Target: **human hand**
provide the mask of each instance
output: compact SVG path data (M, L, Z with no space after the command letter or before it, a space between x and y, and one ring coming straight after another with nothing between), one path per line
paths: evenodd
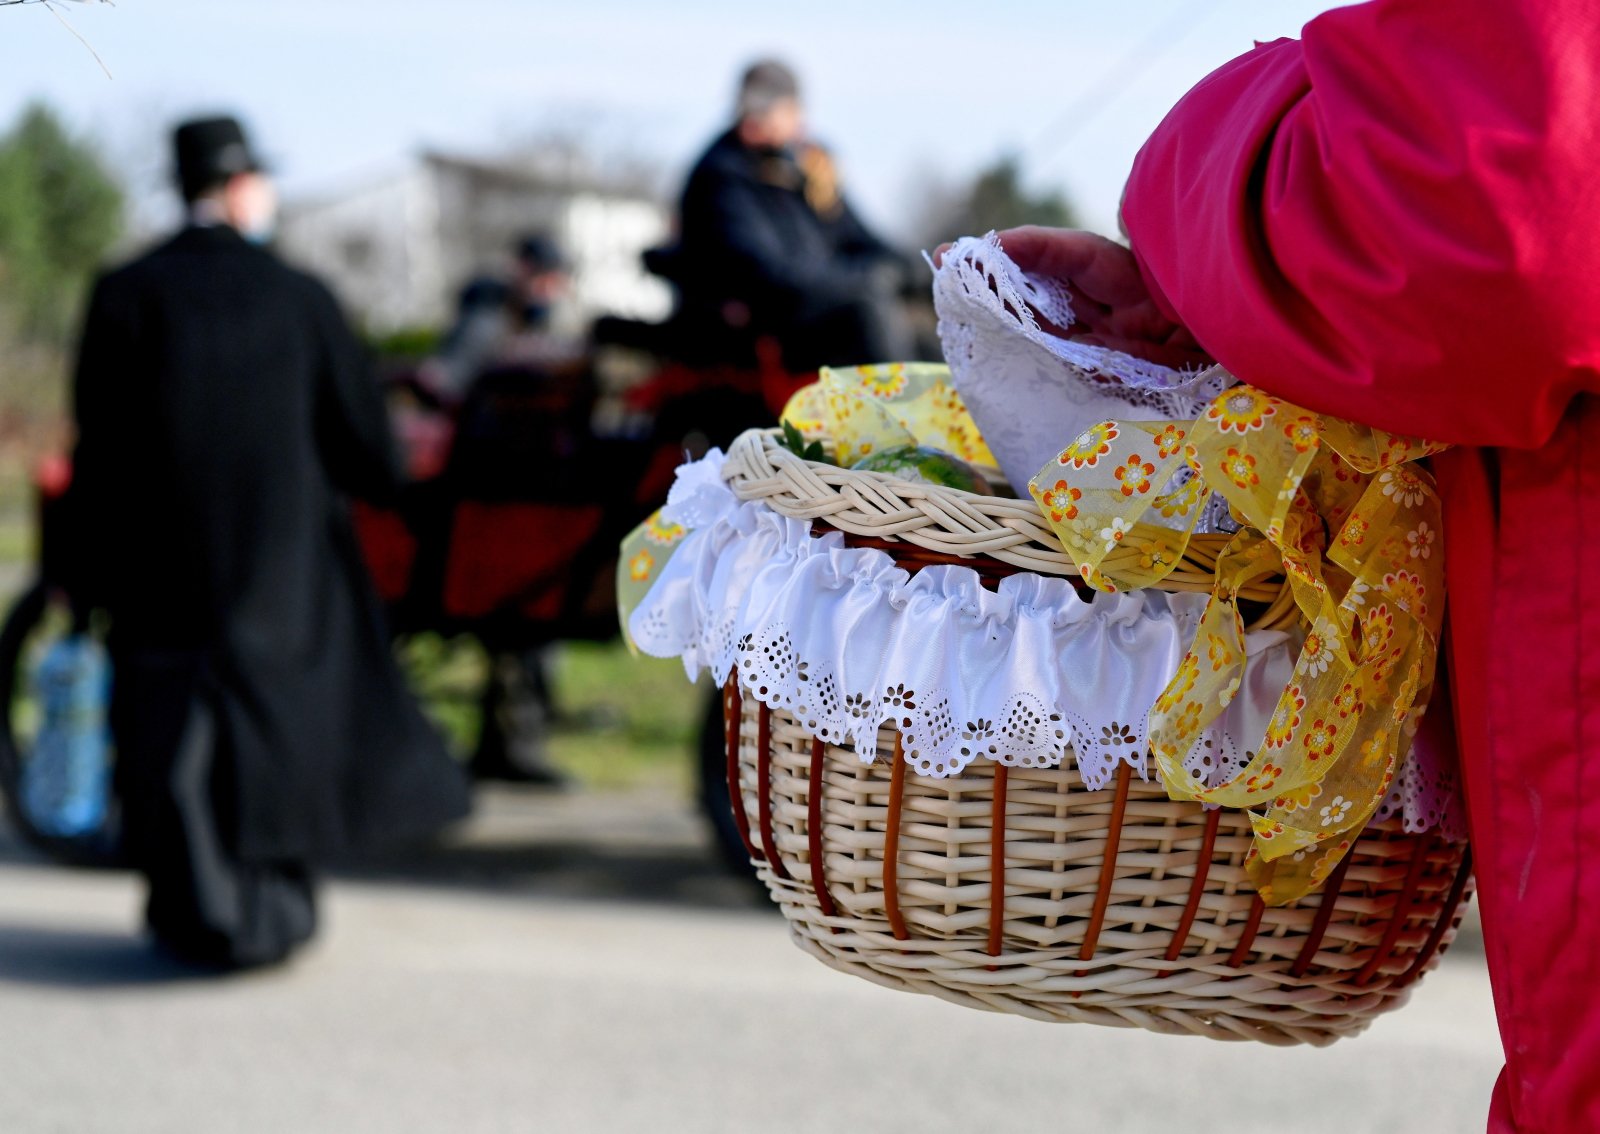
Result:
M1213 360L1202 350L1187 329L1165 317L1150 296L1133 255L1126 247L1093 233L1076 230L1028 226L1002 231L998 237L1005 253L1025 274L1047 277L1067 285L1076 319L1070 328L1054 327L1035 311L1042 328L1071 341L1106 347L1170 367L1209 366ZM935 251L933 258L936 268L951 245L945 244Z

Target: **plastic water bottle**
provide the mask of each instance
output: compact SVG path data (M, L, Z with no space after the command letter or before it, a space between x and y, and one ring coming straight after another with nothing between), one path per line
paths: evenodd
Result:
M73 635L50 644L31 678L43 718L30 756L21 772L21 802L29 820L39 832L61 838L91 834L104 824L108 810L111 742L108 719L111 672L108 656L99 642L85 635Z

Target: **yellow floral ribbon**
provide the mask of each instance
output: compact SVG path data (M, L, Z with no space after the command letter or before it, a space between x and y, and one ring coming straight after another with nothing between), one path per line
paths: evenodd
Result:
M682 525L664 522L659 509L623 539L620 548L616 579L617 609L622 634L629 651L637 656L639 652L629 630L629 619L633 610L638 607L687 532Z
M953 385L948 365L928 363L888 363L853 367L821 368L818 381L798 390L783 411L782 420L795 426L806 438L826 438L832 445L835 462L847 468L868 454L895 446L915 444L942 450L975 465L992 468L997 464Z
M1193 423L1105 421L1088 428L1034 479L1029 488L1087 582L1108 592L1156 585L1175 568L1211 491L1220 492L1243 527L1216 559L1214 591L1179 669L1150 711L1147 731L1157 766L1170 796L1248 810L1256 838L1246 865L1264 901L1289 902L1318 886L1345 854L1386 793L1431 693L1444 601L1439 499L1430 476L1412 463L1444 446L1314 414L1246 385L1223 392ZM1308 629L1293 675L1260 742L1232 780L1207 788L1182 762L1203 730L1223 712L1241 686L1246 662L1239 591L1254 580L1284 575Z
M783 411L782 420L794 426L808 439L826 439L832 445L834 461L847 467L868 454L901 445L917 444L941 449L974 464L994 468L995 462L952 383L948 366L928 363L890 363L821 369L818 381L798 390ZM625 641L632 652L638 652L628 630L628 621L687 533L683 527L663 521L659 510L622 540L616 580L618 615Z

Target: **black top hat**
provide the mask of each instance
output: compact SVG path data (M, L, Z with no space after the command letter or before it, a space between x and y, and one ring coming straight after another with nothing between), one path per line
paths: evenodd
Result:
M262 171L264 167L250 146L240 123L234 118L225 116L187 121L176 127L173 136L177 179L185 199L191 199L238 174Z

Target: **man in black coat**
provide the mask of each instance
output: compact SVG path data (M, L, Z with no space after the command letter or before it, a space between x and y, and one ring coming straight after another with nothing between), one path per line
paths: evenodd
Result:
M68 508L73 536L65 581L77 604L110 612L114 692L111 712L126 852L149 881L148 922L159 945L195 963L232 967L279 961L314 931L311 864L328 855L431 832L469 808L463 779L403 686L349 523L345 495L382 499L397 487L399 473L381 400L359 347L327 289L259 246L275 211L272 189L233 119L185 123L175 133L178 175L190 222L166 244L98 281L90 303L75 380L78 439Z
M764 61L747 68L740 85L736 123L711 145L690 173L680 206L680 242L672 261L685 310L713 309L730 322L779 340L789 369L800 371L819 366L902 360L911 357L915 343L898 299L908 275L905 261L864 226L840 192L831 160L824 150L802 140L803 119L798 80L782 62Z

